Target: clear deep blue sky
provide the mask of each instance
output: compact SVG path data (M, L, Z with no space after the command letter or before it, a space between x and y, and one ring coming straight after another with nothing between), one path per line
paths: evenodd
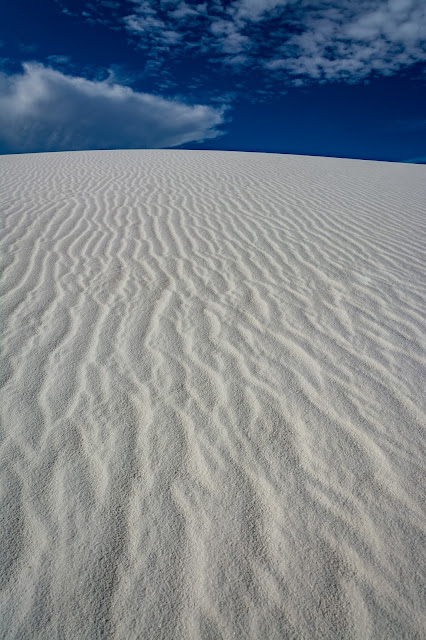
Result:
M426 0L342 0L338 2L323 0L194 0L133 0L129 1L22 0L3 4L0 32L0 153L113 148L171 147L274 152L385 160L426 162Z

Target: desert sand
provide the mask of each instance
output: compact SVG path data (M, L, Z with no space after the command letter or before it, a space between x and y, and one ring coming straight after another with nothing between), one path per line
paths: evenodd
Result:
M426 399L426 166L269 154L166 150L128 150L0 156L0 200L3 213L2 254L1 483L1 638L22 640L139 639L424 639L426 635Z

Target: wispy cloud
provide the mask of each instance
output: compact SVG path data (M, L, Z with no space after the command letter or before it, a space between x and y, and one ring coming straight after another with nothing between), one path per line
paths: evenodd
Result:
M218 128L224 121L224 107L213 108L201 105L192 106L180 101L166 100L158 96L134 91L128 87L107 81L94 81L81 77L71 76L37 63L25 63L23 73L11 75L0 74L0 148L3 153L14 152L49 151L113 148L149 148L174 147L185 143L213 138L221 134Z

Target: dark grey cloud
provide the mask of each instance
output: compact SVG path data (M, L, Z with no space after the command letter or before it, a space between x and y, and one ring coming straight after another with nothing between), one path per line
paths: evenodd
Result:
M0 74L0 148L3 153L114 148L150 148L173 147L190 142L200 141L222 135L218 128L224 121L224 107L214 108L202 105L192 106L177 100L167 100L155 95L137 92L128 87L108 81L93 81L80 77L74 77L37 63L25 63L23 73L12 75Z

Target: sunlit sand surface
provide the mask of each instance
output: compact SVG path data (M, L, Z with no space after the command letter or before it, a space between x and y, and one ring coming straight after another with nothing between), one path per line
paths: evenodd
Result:
M426 166L322 158L222 152L161 150L84 152L0 157L0 197L3 213L2 254L1 483L1 572L0 637L9 639L268 639L424 639L426 635L425 399L426 375Z

